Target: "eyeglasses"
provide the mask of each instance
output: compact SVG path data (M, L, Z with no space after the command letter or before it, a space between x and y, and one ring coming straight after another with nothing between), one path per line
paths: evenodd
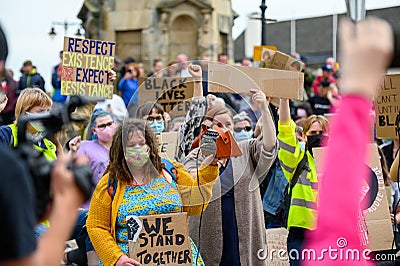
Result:
M155 116L157 117L151 116L145 116L144 119L151 123L154 121L159 121L157 122L163 121L163 117L161 115L159 116Z
M109 127L114 124L114 121L110 121L110 122L103 124L97 125L96 127L100 129L106 129L104 128Z
M236 127L235 126L234 131L238 133L242 131L243 130L247 131L248 132L252 130L252 127L250 126L244 126L246 127L241 128L243 127Z

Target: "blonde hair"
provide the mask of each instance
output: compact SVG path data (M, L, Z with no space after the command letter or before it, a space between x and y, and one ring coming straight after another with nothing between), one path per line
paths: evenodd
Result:
M51 99L45 92L38 88L26 88L21 92L16 103L15 114L15 119L14 123L16 124L18 119L20 115L25 113L33 108L37 106L45 108L49 107L49 109L52 105L52 101Z
M310 115L306 120L303 125L303 133L306 134L314 123L317 122L320 124L325 134L329 132L329 122L324 116L320 115Z

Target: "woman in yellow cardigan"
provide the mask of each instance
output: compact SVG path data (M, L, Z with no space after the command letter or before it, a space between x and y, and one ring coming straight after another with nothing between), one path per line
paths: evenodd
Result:
M165 169L158 152L155 135L145 121L136 119L127 119L118 129L114 136L110 152L110 163L106 170L105 174L99 182L93 194L90 206L86 225L92 243L101 260L100 265L140 265L138 262L128 257L127 224L125 218L128 214L140 216L154 214L185 212L192 216L200 215L204 208L203 204L210 200L212 188L218 175L217 161L210 156L199 168L198 178L193 179L181 164L174 162L176 177L171 176ZM108 190L115 177L118 181L114 198L111 197ZM196 247L192 244L193 258L196 258ZM195 259L193 261L202 264L202 259Z

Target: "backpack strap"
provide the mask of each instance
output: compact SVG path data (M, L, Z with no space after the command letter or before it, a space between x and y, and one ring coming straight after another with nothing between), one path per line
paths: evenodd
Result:
M308 163L307 151L305 151L303 156L302 159L297 166L294 174L290 182L290 195L292 192L292 190L298 181L299 178L301 174L304 170L309 171L307 172L312 171L308 168L307 161Z
M115 177L112 182L110 176L108 179L108 185L107 187L108 193L113 201L113 199L114 199L116 191L118 185L118 181Z
M169 174L176 183L177 181L177 171L175 167L172 163L172 162L165 158L161 158L162 163L164 163L164 168Z

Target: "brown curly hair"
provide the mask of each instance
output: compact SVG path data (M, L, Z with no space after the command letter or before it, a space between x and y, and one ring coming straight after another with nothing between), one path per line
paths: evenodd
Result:
M143 120L132 118L128 118L119 126L114 135L110 149L109 156L109 164L104 173L109 173L111 180L115 178L119 181L125 182L129 184L133 182L133 177L125 160L126 144L128 141L129 133L136 131L140 131L144 133L145 138L145 142L150 148L150 162L153 164L147 163L146 166L146 178L159 177L162 173L163 165L161 161L161 158L158 153L158 143L155 135L150 127Z

